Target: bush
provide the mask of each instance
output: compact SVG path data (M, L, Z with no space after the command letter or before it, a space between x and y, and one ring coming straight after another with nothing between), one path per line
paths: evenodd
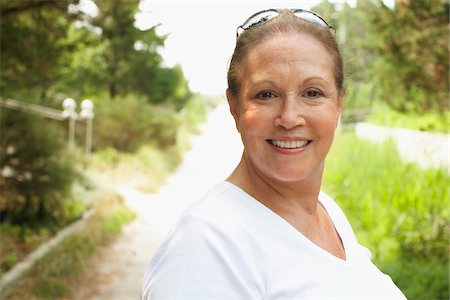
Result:
M74 158L66 149L62 128L53 122L24 113L2 108L0 154L0 188L2 192L0 196L0 212L1 222L7 222L13 224L29 225L44 224L59 224L73 218L65 208L64 201L70 193L71 184L77 177Z
M354 134L346 133L338 136L329 156L324 176L324 190L335 198L345 212L351 223L360 243L368 247L373 253L374 262L384 271L389 274L409 299L444 299L448 299L449 276L447 268L441 266L448 266L450 212L448 208L450 204L448 184L450 178L444 169L435 169L423 170L410 163L402 163L393 142L377 145L358 140ZM433 283L423 267L428 264L427 270L433 269Z
M151 105L144 100L131 96L121 100L112 101L98 105L94 127L94 148L98 150L112 147L120 151L127 152L135 152L143 143L150 143L154 144L159 148L169 147L175 144L178 129L180 125L180 117L174 110L167 107Z

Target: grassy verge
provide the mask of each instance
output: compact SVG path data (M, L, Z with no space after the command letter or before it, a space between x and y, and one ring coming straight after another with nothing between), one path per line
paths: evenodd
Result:
M45 222L25 225L21 224L13 224L6 222L0 223L1 241L0 264L0 276L2 275L23 259L43 243L55 235L57 232L80 218L87 209L92 206L93 199L97 196L92 185L84 180L79 180L74 184L72 198L63 198L61 211L57 220L53 222Z
M422 131L427 131L439 133L449 133L450 127L450 112L448 111L437 113L428 112L427 114L411 113L406 114L393 110L384 104L378 103L372 107L370 114L366 121L370 123L379 125L397 127L405 128Z
M1 295L1 299L46 299L65 298L69 297L75 287L70 284L85 272L86 262L88 258L96 254L97 250L100 246L106 245L115 239L120 233L122 225L131 221L134 217L134 213L129 210L124 204L122 199L116 195L112 195L100 200L96 205L96 212L94 216L86 222L82 229L72 235L50 252L34 266L32 270L13 287Z
M324 177L324 190L335 198L345 212L351 223L360 242L372 251L375 263L385 272L389 274L409 299L449 299L449 275L448 271L449 255L450 212L448 208L450 204L448 183L450 178L444 170L438 169L423 170L410 163L402 163L392 142L377 145L358 140L353 133L343 133L338 136L328 159Z

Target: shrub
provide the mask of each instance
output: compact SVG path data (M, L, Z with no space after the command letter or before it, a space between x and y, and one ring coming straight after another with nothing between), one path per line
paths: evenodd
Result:
M143 143L153 143L159 148L169 147L175 144L178 129L180 125L180 119L175 110L167 107L151 105L145 101L131 96L121 100L111 101L98 105L94 126L94 147L98 150L110 147L116 148L117 150L127 152L135 152Z
M53 122L21 112L3 109L1 123L0 160L0 188L2 192L0 196L0 213L1 221L13 224L29 225L44 224L56 224L67 221L67 212L64 208L64 199L69 195L72 182L77 178L74 159L67 151L61 127Z

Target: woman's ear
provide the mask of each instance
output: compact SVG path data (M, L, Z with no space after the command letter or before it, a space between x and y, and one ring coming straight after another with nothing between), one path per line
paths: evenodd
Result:
M238 121L239 111L239 107L237 98L233 96L230 90L228 88L226 91L226 95L229 106L230 112L234 119L237 130L239 131Z

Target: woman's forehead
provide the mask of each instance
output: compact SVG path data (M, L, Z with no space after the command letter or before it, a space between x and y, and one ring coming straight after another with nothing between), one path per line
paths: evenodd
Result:
M267 76L273 73L275 74L295 72L302 72L309 73L310 76L332 77L333 71L333 60L331 56L322 44L316 39L305 34L290 34L288 35L278 35L272 38L262 42L249 51L245 59L242 61L241 70L247 76L257 77L260 76Z
M293 51L292 55L299 55L318 54L331 57L324 45L317 38L305 33L279 33L268 38L255 45L253 48L248 50L248 57L254 56L255 53L270 55L273 54L277 55L282 54L288 55Z

